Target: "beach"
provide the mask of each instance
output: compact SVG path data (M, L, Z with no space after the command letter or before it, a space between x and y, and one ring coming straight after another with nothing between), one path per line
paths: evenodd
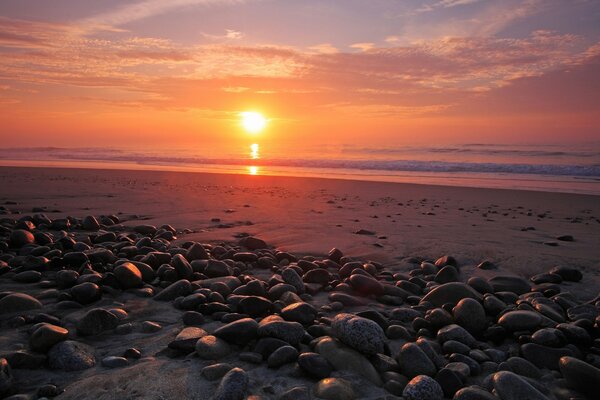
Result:
M392 309L412 305L426 321L425 309L410 302L416 299L377 301L378 291L360 294L356 285L341 278L340 257L328 253L336 247L349 259L376 266L359 273L406 290L399 282L419 275L410 271L425 270L443 256L452 256L436 264L440 269L448 266L456 276L448 281L425 278L417 300L439 284L462 283L476 276L486 283L507 275L532 286L517 295L536 290L529 278L557 267L581 272L582 280L561 279L558 289L572 294L574 303L583 304L597 298L600 281L600 201L593 195L294 177L161 171L0 167L0 198L5 228L20 218L44 213L51 221L75 216L70 231L77 239L107 231L128 232L154 244L156 231L146 232L138 226L173 227L165 237L170 249L184 248L189 262L190 243L202 243L207 250L222 247L227 255L249 252L260 256L288 253L295 257L265 269L257 266L257 256L236 256L248 269L239 280L225 273L227 279L216 286L196 280L197 286L223 293L210 297L214 303L256 278L268 289L281 282L282 269L300 259L310 263L304 273L316 268L329 271L325 279L305 280L308 296L302 298L318 312L316 322L303 324L312 339L292 343L301 353L313 349L324 357L338 346L353 347L362 363L369 351L352 344L340 331L332 335L328 326L338 313L376 311L386 316L386 352L394 358L410 342L418 331L411 322L402 328L410 337L390 335L388 326L395 324ZM217 389L218 381L202 379L203 368L218 362L245 369L243 377L224 365L231 388L242 381L247 389L246 395L256 399L311 398L317 379L304 376L290 363L279 369L237 358L236 354L249 350L255 339L227 345L231 351L197 360L192 343L190 354L173 352L169 345L183 328L181 302L157 302L151 297L183 276L175 265L177 279L127 286L104 285L102 299L92 303L59 307L58 302L72 299L61 294L67 287L56 288L55 268L41 269L38 280L15 282L16 263L0 276L1 300L14 291L31 295L43 302L44 312L54 313L69 330L68 338L89 344L97 359L119 355L132 346L142 351L141 361L130 359L122 368L112 369L98 363L73 375L58 369L19 367L12 369L19 392L27 393L49 382L61 389L60 399L91 398L209 398ZM379 362L375 379L365 373L354 388L356 398L377 399L398 394L399 379L388 373L410 375L400 365L384 367ZM118 324L132 323L133 331L112 332L116 325L92 335L76 335L74 326L90 310L98 307L126 312ZM27 350L30 324L4 317L0 339L3 354ZM360 298L360 304L331 307L332 281L349 287L349 293ZM573 393L552 379L552 368L538 365L549 385L544 395L556 399ZM484 370L496 368L514 352L515 341L508 337L499 347L505 358L478 360ZM102 225L90 233L80 228L84 217L92 216L99 221L110 215L116 216L118 229ZM211 333L226 324L206 313L198 329ZM492 385L472 369L460 384ZM344 343L313 343L321 329ZM335 367L333 375L347 382L357 378L356 373ZM270 253L245 243L247 236L264 241ZM5 248L3 261L24 253ZM497 325L498 317L487 315L486 326ZM258 312L250 315L258 321L267 315ZM436 336L431 321L423 326ZM129 260L142 261L142 251L137 258L133 252ZM239 294L252 297L256 294L249 289ZM286 393L296 387L306 387L305 391ZM472 334L485 343L481 330ZM452 363L468 363L457 356ZM562 324L569 320L561 310ZM547 299L558 293L548 292Z

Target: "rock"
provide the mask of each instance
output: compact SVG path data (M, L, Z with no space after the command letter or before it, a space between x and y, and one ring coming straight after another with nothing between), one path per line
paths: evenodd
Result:
M209 255L204 247L199 243L194 243L188 250L186 255L186 259L190 262L194 261L195 260L205 260L209 259Z
M97 219L93 216L86 216L83 220L81 225L83 230L90 231L96 231L100 229L100 225Z
M285 320L290 321L298 322L304 325L312 324L317 315L316 309L311 305L307 303L303 302L298 302L289 305L282 309L281 315Z
M453 312L455 323L464 328L470 333L477 336L481 334L485 329L487 324L485 310L479 301L470 298L466 298L458 302L458 304L454 307Z
M508 371L502 371L494 374L492 378L493 386L496 393L497 393L501 400L519 400L523 399L532 400L550 400L545 395L540 392L525 380L518 375Z
M315 347L316 352L322 356L337 370L348 370L362 376L376 385L381 386L381 378L373 366L364 355L350 348L345 346L338 341L330 337L323 337Z
M448 303L455 304L465 298L470 298L481 301L482 297L476 290L466 284L458 282L450 282L436 287L424 296L421 301L430 303L437 307L440 307L444 304Z
M457 282L459 279L459 274L456 268L450 265L447 265L440 269L435 276L434 281L438 283L443 284L451 282Z
M154 296L154 299L158 301L169 301L173 300L178 297L183 296L190 294L192 290L191 284L187 279L182 279L170 285Z
M597 368L583 361L577 359L573 357L565 356L560 359L559 364L560 371L567 382L568 386L578 391L591 397L597 396L598 385L600 381L600 369Z
M371 320L351 314L341 313L336 316L332 322L332 331L335 336L344 343L361 352L368 355L384 352L385 336L383 329L378 324Z
M253 318L243 318L227 324L217 329L213 334L218 337L228 342L240 345L244 345L257 338L258 334L258 324Z
M5 316L24 312L42 308L43 304L33 297L29 295L22 293L12 293L0 298L0 316Z
M486 270L490 270L497 269L496 265L490 261L488 260L486 260L477 265L478 270L479 269Z
M10 366L14 369L36 369L40 368L45 364L46 360L46 356L42 354L30 352L22 350L17 350L19 351L4 352L0 354L0 358L5 358Z
M403 396L405 400L442 400L444 396L443 391L439 383L429 376L420 375L410 380L403 391Z
M134 231L143 235L148 236L154 235L157 231L156 227L152 225L138 225L133 227Z
M95 364L94 349L87 345L76 341L67 340L58 343L52 347L48 353L48 361L51 369L59 369L67 371L77 371L87 369L93 367Z
M557 329L551 328L544 328L536 331L531 337L531 342L534 343L545 346L554 347L560 347L566 344L566 340L565 336L562 332Z
M198 326L202 325L205 321L205 320L204 316L200 313L196 311L186 311L183 315L182 319L184 324L187 326Z
M373 278L362 274L354 274L349 277L349 282L355 291L364 296L372 295L377 296L384 294L384 286L380 282Z
M194 327L186 327L180 331L174 340L169 343L168 347L185 353L190 353L195 350L195 346L198 340L208 334L205 330L200 328Z
M531 289L531 285L524 279L519 277L511 276L497 276L488 280L488 281L494 290L494 292L502 292L506 291L515 293L519 295L529 292Z
M116 328L119 322L119 318L112 313L104 309L96 308L87 312L77 323L77 330L78 334L86 336L97 335L107 330L111 330Z
M483 389L476 386L470 386L459 390L454 394L453 400L498 400L498 398L489 392Z
M260 239L250 236L249 236L242 238L239 242L240 246L242 246L252 251L261 249L265 249L268 248L266 242Z
M278 400L311 400L310 391L304 386L297 386L299 387L294 387L282 393L278 398Z
M316 378L321 379L329 377L332 371L331 365L329 363L324 357L317 353L307 352L300 354L297 360L298 364L303 371L309 375Z
M234 368L233 366L227 363L219 363L211 365L205 367L201 370L201 374L208 380L213 381L221 378L228 372Z
M340 378L325 378L318 382L315 389L315 395L319 398L327 400L354 400L356 397L351 385L350 382Z
M181 279L191 279L192 275L194 271L193 271L192 267L183 255L179 254L175 254L171 260L171 264L174 268L180 280Z
M140 326L141 330L141 332L146 333L153 333L158 331L162 329L161 325L155 322L151 321L143 321Z
M422 351L420 347L414 343L405 343L402 347L397 360L399 365L400 371L404 375L410 378L420 375L434 376L437 371L436 367L426 354Z
M67 329L51 324L45 323L36 329L29 338L29 344L33 351L46 352L53 346L59 342L67 339L69 333Z
M129 262L124 263L119 265L113 270L113 272L119 284L122 289L127 289L139 287L143 284L142 275L139 269L133 264Z
M261 321L258 327L258 335L262 337L274 337L283 340L292 345L298 345L304 336L305 335L305 331L303 327L300 323L296 322L285 321L278 318L268 317Z
M503 315L497 322L505 329L510 332L519 331L531 331L536 329L542 322L542 318L540 314L534 311L522 310L518 310L514 311L511 311Z
M76 285L71 288L70 292L74 300L81 304L85 305L90 304L100 299L102 294L100 288L97 284L90 282L85 282L80 284Z
M230 353L231 349L229 345L223 340L215 336L211 335L207 335L199 339L194 347L199 358L206 360L217 360L224 357Z
M549 273L554 274L561 276L563 280L568 281L575 282L579 282L583 278L583 274L578 269L561 266L558 266L553 268Z
M460 375L455 371L451 369L447 368L443 368L436 374L435 379L441 387L444 394L447 398L453 398L456 392L463 387L463 381ZM469 376L468 372L466 376Z
M519 357L510 357L506 362L506 364L509 368L510 371L518 374L535 380L539 380L542 376L541 371L534 365L530 362L523 358Z
M128 365L129 365L129 360L123 357L112 356L108 356L108 357L103 358L101 363L103 367L110 368L117 368L124 367Z
M328 298L330 302L337 302L341 303L345 306L362 306L368 304L367 299L360 297L353 296L349 294L341 292L333 292L329 294Z
M562 356L570 356L572 357L576 355L574 351L568 347L558 348L543 346L533 343L528 343L521 346L521 352L523 357L539 368L543 368L557 370L559 369L559 362Z
M455 324L451 324L442 328L438 331L437 336L438 340L443 343L449 340L454 340L462 343L472 348L476 343L476 341L470 333L460 326Z
M35 243L35 238L33 234L26 230L21 229L13 230L10 236L9 241L11 246L15 248L20 248L26 245Z
M234 368L225 374L215 392L211 400L244 400L249 383L249 379L245 371L240 368Z
M63 289L72 287L76 284L80 274L75 271L71 270L61 270L57 272L55 277L58 288Z
M24 283L34 283L39 282L42 278L42 274L38 271L31 270L29 271L24 271L14 275L12 279L17 282Z
M452 256L448 255L446 255L439 258L435 261L435 266L439 269L440 269L447 265L452 266L458 269L458 263L456 259Z
M298 273L292 268L285 268L281 274L284 282L291 285L295 288L297 293L300 294L304 293L305 289L304 283L302 279Z
M268 314L272 311L273 305L270 300L263 297L257 296L246 296L242 298L238 305L239 312L246 314L252 317L256 317L263 316Z
M322 285L326 285L332 278L331 274L327 270L323 268L315 268L317 269L310 270L304 274L302 278L304 282L309 283L313 283Z
M11 391L14 385L14 378L12 374L11 368L8 362L5 358L0 358L0 396L7 394Z
M299 354L295 347L289 346L283 346L274 351L268 358L267 363L270 368L277 368L285 364L293 362L297 360Z

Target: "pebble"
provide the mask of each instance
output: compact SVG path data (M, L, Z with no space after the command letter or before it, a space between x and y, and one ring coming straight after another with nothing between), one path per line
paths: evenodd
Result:
M77 332L81 335L88 336L97 335L107 330L111 330L116 328L119 322L119 318L112 313L102 308L96 308L88 311L77 323Z
M26 245L35 243L35 238L33 234L26 230L21 229L17 229L12 231L10 235L9 241L11 246L15 248L20 248Z
M51 369L59 369L67 371L75 371L84 370L93 367L96 363L94 355L94 350L92 347L77 341L68 340L62 341L53 346L48 353L48 362Z
M531 285L524 279L519 277L513 276L497 276L488 280L494 291L495 292L502 292L506 291L515 293L519 295L529 292L531 289Z
M354 274L350 276L349 281L350 284L355 291L361 295L366 296L372 295L377 296L381 296L384 292L384 286L378 281L372 277L361 274Z
M430 303L435 306L440 307L447 303L455 304L465 298L472 298L476 300L481 300L482 296L474 289L469 285L459 282L449 282L436 287L424 296L421 301Z
M257 296L246 296L238 303L239 312L249 315L252 317L256 317L268 315L272 311L273 305L270 300L263 297Z
M29 339L29 344L32 350L45 353L53 346L59 342L67 339L69 332L68 330L62 327L47 323L44 323L34 331Z
M224 357L229 354L232 350L230 346L224 340L212 335L208 335L204 336L198 340L195 346L195 350L199 358L207 360L217 360Z
M14 377L10 366L8 362L5 358L0 358L0 396L8 393L12 390L14 383Z
M516 374L508 371L502 371L494 374L492 380L494 389L501 400L520 400L524 399L531 400L550 400L545 395L540 392L525 380Z
M542 322L542 318L540 314L534 311L521 310L511 311L501 316L497 323L509 332L520 331L530 331L536 329Z
M170 285L154 296L154 299L160 301L171 301L180 296L185 296L191 293L191 284L187 279L182 279Z
M74 300L83 305L90 304L100 299L102 294L100 287L96 284L91 282L85 282L74 286L69 290Z
M476 340L470 333L460 326L455 324L451 324L442 328L438 331L437 336L438 340L443 343L449 340L454 340L462 343L472 348L476 344Z
M285 321L278 317L268 317L260 322L257 332L260 337L274 337L283 340L292 345L298 345L306 333L303 327L300 323L296 322Z
M316 352L322 356L337 370L345 370L353 372L363 377L378 386L382 385L381 379L378 373L365 356L355 350L345 346L338 341L330 337L324 337L319 340L315 347Z
M182 254L175 254L171 260L171 264L175 269L179 278L182 279L189 279L192 277L193 271L192 267L186 259Z
M383 353L386 338L383 330L378 324L371 320L351 314L341 313L336 316L332 322L332 331L335 336L344 343L364 354L370 354Z
M539 368L543 368L557 370L559 369L559 360L564 356L575 356L576 354L573 350L567 347L559 348L554 348L540 345L533 343L528 343L521 346L521 352L523 357L535 365Z
M568 386L578 391L591 397L597 396L598 392L598 385L600 381L600 369L593 366L583 361L572 357L566 356L559 359L559 369L564 378L566 379Z
M425 375L419 375L410 380L404 389L403 396L405 400L442 400L444 396L443 390L437 381L430 377Z
M119 284L122 289L127 289L139 287L143 284L141 271L133 264L129 262L124 263L119 265L115 268L113 272Z
M270 368L278 368L283 365L289 363L295 362L299 355L298 350L292 346L282 346L275 350L267 359L267 363Z
M8 315L21 313L37 309L41 309L43 307L42 303L35 298L29 295L22 293L12 293L0 298L0 316L4 316Z
M249 383L249 379L247 374L242 368L234 368L225 374L215 392L211 400L242 400L245 398Z
M253 318L243 318L227 324L214 331L213 335L218 337L228 342L240 345L244 345L258 337L258 324Z
M416 376L421 375L434 376L437 371L436 367L430 359L416 343L407 343L402 346L397 360L399 367L401 373L409 378L413 378Z
M228 372L234 368L231 364L225 363L219 363L211 365L204 367L201 371L201 375L205 377L207 380L212 381L220 379Z
M316 378L321 379L329 377L332 371L332 368L328 361L322 356L320 354L311 352L306 352L299 355L297 360L298 364L305 373L311 376Z
M102 366L106 367L107 368L120 368L129 365L129 362L127 358L115 356L109 356L104 358L103 358L101 362Z
M582 272L577 269L562 266L558 266L548 271L552 274L560 275L564 281L579 282L583 277Z
M315 395L321 399L330 400L354 400L356 396L350 382L341 378L324 378L317 383L315 390Z
M469 298L460 300L453 310L453 314L455 323L464 328L470 333L476 336L480 335L485 329L487 324L485 310L479 301Z
M289 305L282 309L280 314L285 320L290 321L297 322L303 325L307 325L312 324L317 315L317 310L311 305L307 303L303 302L298 302Z
M198 340L208 334L205 330L197 327L186 327L179 332L174 340L169 343L168 347L172 349L178 350L185 353L190 353L195 350L195 346Z

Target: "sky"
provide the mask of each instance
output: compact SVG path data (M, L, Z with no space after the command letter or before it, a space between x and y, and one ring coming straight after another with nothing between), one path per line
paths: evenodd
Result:
M0 5L0 136L3 147L37 146L180 147L207 149L256 140L240 126L240 112L261 112L269 121L259 140L293 151L294 145L331 146L346 144L381 146L462 143L584 143L600 141L600 0L118 0L1 0Z

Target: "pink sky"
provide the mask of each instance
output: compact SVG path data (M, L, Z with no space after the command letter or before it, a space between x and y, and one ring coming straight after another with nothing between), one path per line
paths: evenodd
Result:
M249 140L239 125L240 111L260 111L271 121L261 140L280 144L373 144L377 146L427 143L506 142L520 143L555 142L569 143L599 141L600 131L600 2L578 0L517 0L345 1L159 0L116 1L66 0L6 0L0 3L0 133L4 146L163 146L216 145Z

